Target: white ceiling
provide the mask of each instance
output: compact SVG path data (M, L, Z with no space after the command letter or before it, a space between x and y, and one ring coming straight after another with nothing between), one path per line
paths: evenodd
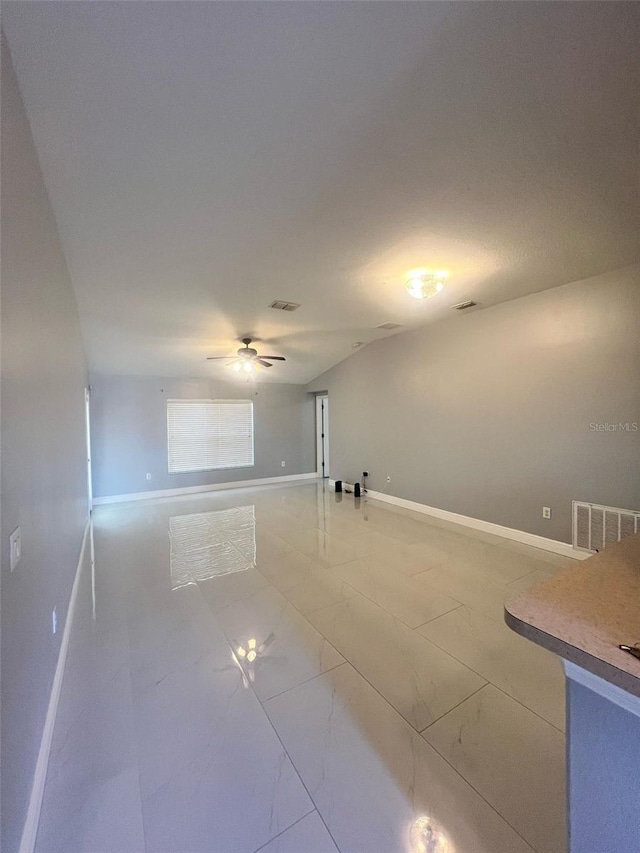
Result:
M288 358L269 372L271 381L305 382L352 353L353 341L367 342L387 335L373 327L390 320L411 327L452 315L451 305L469 297L486 306L623 266L638 259L638 56L640 4L635 3L161 2L54 2L3 3L3 23L24 97L78 301L90 366L96 372L182 376L227 376L225 368L204 358L233 353L246 333L264 342L262 349ZM418 303L402 289L408 269L425 266L449 268L450 285L434 299ZM302 303L297 313L276 312L267 307L274 298Z

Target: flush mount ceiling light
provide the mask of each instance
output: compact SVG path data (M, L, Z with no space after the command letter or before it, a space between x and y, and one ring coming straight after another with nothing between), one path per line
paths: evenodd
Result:
M409 272L409 277L405 284L407 291L412 297L419 299L425 299L433 297L443 289L449 273L444 270L437 270L417 269Z

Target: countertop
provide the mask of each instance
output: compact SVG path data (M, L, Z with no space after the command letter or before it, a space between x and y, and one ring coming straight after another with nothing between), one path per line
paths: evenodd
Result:
M505 621L514 631L630 693L640 697L640 660L618 649L619 644L633 645L640 642L640 533L610 547L604 551L561 571L552 578L536 585L505 604Z

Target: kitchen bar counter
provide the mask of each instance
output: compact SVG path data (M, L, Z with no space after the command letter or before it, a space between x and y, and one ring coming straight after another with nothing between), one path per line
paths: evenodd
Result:
M618 648L619 644L633 645L640 642L640 534L609 547L603 552L560 572L554 577L535 586L505 605L505 620L513 630L562 657L566 676L567 716L567 752L569 853L640 853L640 660Z
M618 645L640 643L640 533L586 560L580 561L552 578L536 585L505 605L505 621L514 631L610 683L640 698L640 660L619 649Z

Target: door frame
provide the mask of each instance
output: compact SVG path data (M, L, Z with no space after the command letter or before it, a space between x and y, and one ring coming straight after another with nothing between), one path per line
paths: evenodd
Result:
M317 477L325 479L329 478L329 435L328 402L329 399L327 394L321 394L316 396L316 471Z

